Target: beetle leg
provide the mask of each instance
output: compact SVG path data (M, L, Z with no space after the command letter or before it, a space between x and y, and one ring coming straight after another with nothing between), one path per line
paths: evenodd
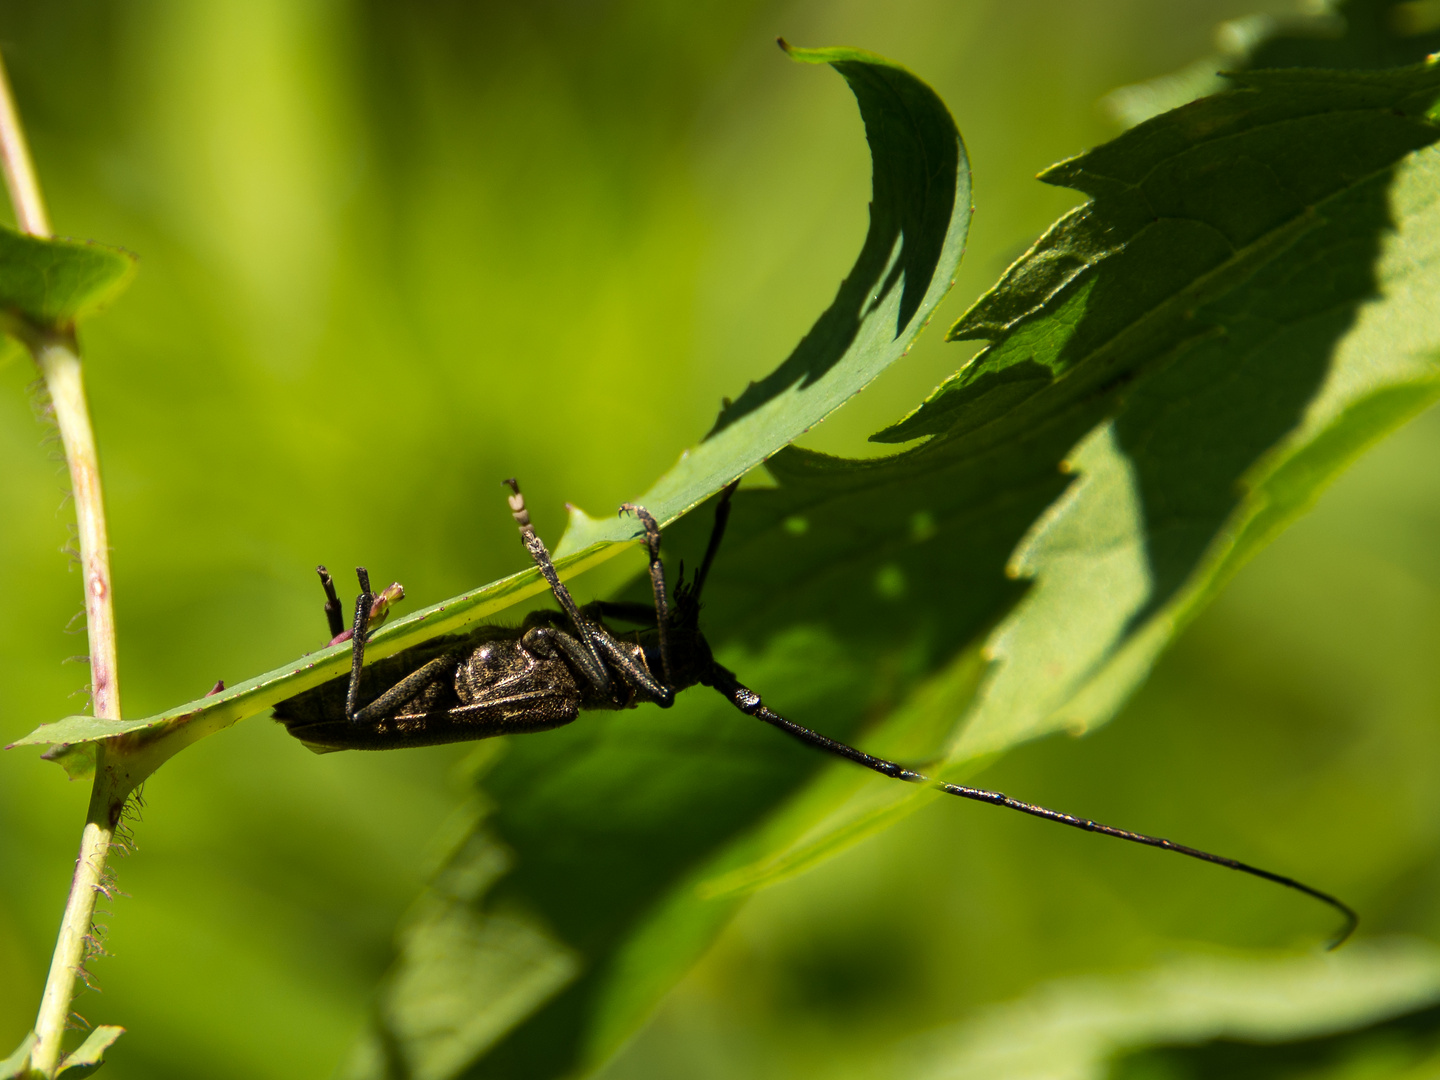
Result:
M581 645L586 649L601 680L598 685L608 689L610 680L593 642L598 630L583 617L568 590L560 580L547 549L534 530L516 480L512 478L502 482L514 492L508 500L513 516L519 527L524 544L562 609L570 619Z
M669 624L669 608L663 564L660 557L660 530L655 518L643 507L629 503L621 505L620 514L633 513L643 526L646 546L649 557L649 571L653 591L663 680L668 685L673 685L669 656L668 628Z
M332 643L344 632L341 603L337 595L333 580L324 565L319 565L316 569L321 581L327 599L324 608Z
M346 701L346 717L353 723L359 723L357 715L359 686L364 657L364 651L373 599L367 570L358 566L357 571L361 592L357 598L352 633L352 666Z
M595 643L631 689L644 692L648 699L662 708L668 708L673 704L675 693L668 685L659 681L640 663L610 634L604 633L595 637Z
M609 694L612 680L605 669L592 669L589 652L577 638L553 626L536 626L526 631L521 640L522 647L538 656L551 657L558 651L566 658L595 693L601 695ZM592 640L595 646L632 691L643 692L646 700L651 701L666 709L673 703L674 692L659 682L609 633L599 629Z
M357 711L352 710L350 718L354 724L363 724L392 713L436 682L446 677L457 668L460 656L458 652L451 652L431 660L387 690L374 700Z
M546 658L552 657L558 652L568 659L589 687L598 693L608 693L610 686L610 679L602 664L597 664L593 650L585 647L579 639L553 626L535 626L526 631L521 640L521 646L534 655Z
M701 592L717 554L728 524L731 506L731 500L741 480L737 479L724 488L716 507L714 523L702 563L689 590L689 602L698 604Z

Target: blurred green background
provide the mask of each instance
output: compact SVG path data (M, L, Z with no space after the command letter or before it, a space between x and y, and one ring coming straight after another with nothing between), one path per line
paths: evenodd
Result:
M951 107L972 154L977 213L957 287L915 351L804 443L853 455L970 355L940 333L1074 197L1030 179L1039 169L1116 133L1096 101L1112 87L1169 72L1210 51L1214 24L1267 6L1242 0L892 0L886 4L557 0L527 3L341 3L337 0L49 0L0 4L0 38L58 232L125 245L142 256L141 278L118 306L86 329L87 371L107 482L125 715L146 715L290 660L325 637L311 566L367 566L424 605L524 566L497 480L519 474L542 536L559 539L566 499L599 514L641 490L709 427L720 398L772 369L828 302L864 236L869 162L854 103L840 79L785 62L772 40L863 46L902 62L932 83ZM1279 866L1325 868L1322 883L1363 908L1367 932L1437 936L1440 664L1440 420L1430 414L1376 449L1245 573L1184 637L1122 717L1085 740L1049 739L1010 754L983 782L1047 803ZM606 1074L614 1077L847 1075L860 1057L1064 975L1135 970L1184 949L1267 950L1306 940L1315 920L1302 901L1159 857L971 806L936 805L812 872L760 894ZM434 842L464 796L463 747L315 758L261 718L198 745L149 781L136 856L119 861L106 958L76 1008L89 1020L130 1027L107 1069L113 1077L307 1077L328 1075L360 1028L396 922L440 854ZM0 735L7 740L82 706L84 638L63 632L79 605L78 576L66 570L65 476L34 416L29 361L0 367L0 590ZM74 857L87 792L26 750L0 755L0 1050L18 1042L34 1016Z

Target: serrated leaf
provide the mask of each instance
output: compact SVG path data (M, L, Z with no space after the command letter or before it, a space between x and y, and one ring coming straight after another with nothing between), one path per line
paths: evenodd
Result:
M786 716L843 739L873 716L887 717L859 740L864 747L966 776L1005 748L1053 730L1099 724L1119 706L1175 632L1243 559L1297 513L1361 449L1440 394L1440 320L1430 299L1439 287L1436 128L1427 115L1440 87L1434 66L1387 73L1268 73L1245 76L1239 88L1159 119L1047 175L1080 185L1095 199L1060 222L959 325L993 344L888 438L929 438L894 458L850 462L789 449L768 461L775 487L740 492L708 593L704 625L722 660ZM497 804L478 847L450 865L460 873L478 849L516 862L473 907L484 916L523 909L552 935L553 954L581 956L580 975L503 1039L474 1047L485 1055L472 1076L558 1076L595 1066L621 1043L729 918L745 891L789 875L934 796L840 765L825 767L696 690L665 715L643 710L517 742L484 785ZM692 559L704 547L705 515L690 515L666 532L666 550Z
M31 1031L25 1037L20 1044L0 1065L0 1080L14 1080L25 1077L29 1071L30 1055L31 1051L38 1040L35 1032Z
M136 257L120 249L92 243L31 236L0 226L0 310L39 328L58 328L91 314L115 299L128 285L137 270Z
M951 332L994 334L992 344L883 439L928 432L935 436L906 467L933 467L940 506L954 482L938 463L991 461L997 487L968 499L1019 499L1061 459L1074 482L1032 519L1002 566L1030 589L984 644L992 665L973 700L956 709L946 775L970 776L978 763L1016 743L1056 730L1081 731L1107 721L1146 675L1158 655L1245 561L1312 503L1324 486L1368 446L1440 397L1440 316L1431 299L1440 288L1440 156L1428 110L1440 88L1440 69L1430 65L1388 73L1255 73L1241 79L1242 88L1168 114L1046 174L1085 183L1096 199L1060 221ZM803 812L771 823L778 845L765 858L710 882L711 889L757 887L788 875L919 805L913 792L878 793L824 810L828 827ZM1332 191L1313 202L1296 201L1288 220L1270 204L1271 228L1215 265L1197 265L1178 228L1166 246L1145 233L1206 222L1200 212L1267 214L1249 181L1262 161L1287 191ZM995 553L963 541L947 550L948 563L904 568L950 601L943 581L996 573ZM831 464L837 474L850 469L856 497L887 498L900 521L922 498L888 495L904 456L887 463ZM1392 163L1360 167L1376 130L1352 146L1339 131L1377 109L1413 128L1392 144ZM1279 148L1267 155L1255 142L1276 142L1291 121L1314 143L1290 148L1292 177ZM1243 167L1223 171L1186 141L1227 142ZM1299 88L1316 88L1308 110Z
M64 1058L55 1076L67 1080L81 1080L99 1070L104 1063L106 1051L126 1032L123 1027L112 1025L100 1025L91 1030L81 1046Z

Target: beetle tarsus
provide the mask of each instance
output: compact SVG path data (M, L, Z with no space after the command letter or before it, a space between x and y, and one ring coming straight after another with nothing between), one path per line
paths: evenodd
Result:
M333 580L326 567L322 564L316 567L326 598L324 609L332 645L345 631L343 620L343 608L336 591Z

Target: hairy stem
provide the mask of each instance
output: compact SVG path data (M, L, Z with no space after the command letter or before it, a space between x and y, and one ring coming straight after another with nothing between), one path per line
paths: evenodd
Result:
M116 654L116 644L107 535L97 453L84 390L81 361L73 334L68 332L41 337L31 345L46 384L68 464L75 506L87 625L94 716L107 719L120 719Z
M93 710L97 718L120 719L115 636L107 535L95 442L85 395L79 350L71 326L36 331L27 342L46 382L69 468L76 512L88 634ZM98 746L96 777L73 879L35 1026L37 1041L31 1053L31 1069L46 1077L53 1076L59 1063L63 1037L92 922L94 908L114 830L128 788L106 764L104 743ZM0 61L0 162L20 229L43 238L51 235L48 218L3 65Z

